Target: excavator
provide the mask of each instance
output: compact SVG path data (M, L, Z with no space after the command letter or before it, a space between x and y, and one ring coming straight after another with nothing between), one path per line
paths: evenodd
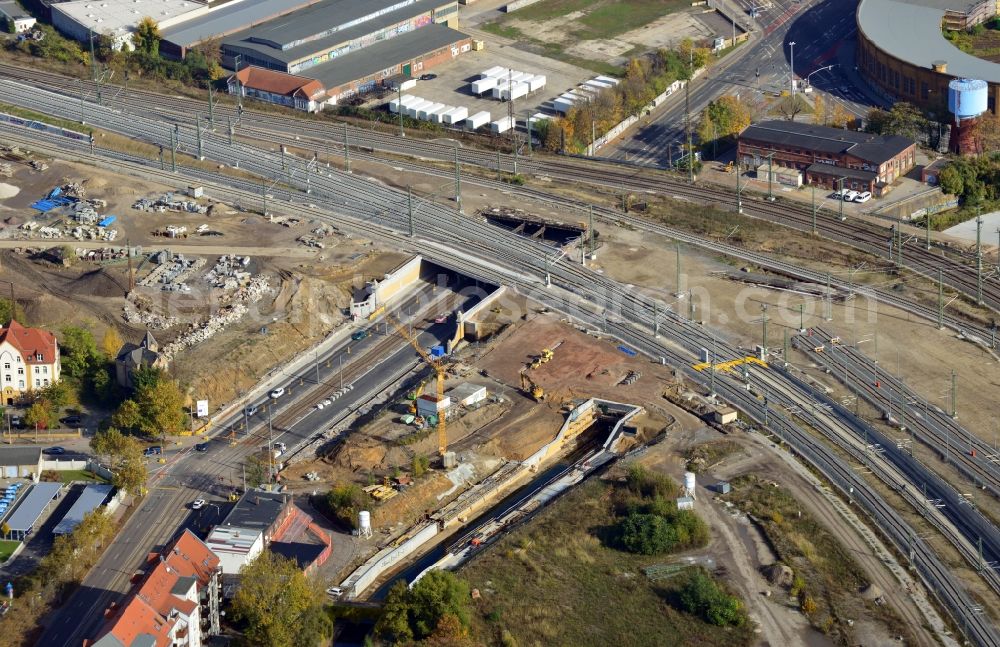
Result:
M526 371L522 370L520 374L521 380L521 388L524 392L532 397L537 402L542 402L545 398L545 394L542 388L535 383L527 373Z
M386 314L386 318L398 333L411 344L421 357L434 371L436 375L436 394L439 402L443 399L445 372L443 360L432 358L422 347L415 336L397 319L393 315ZM439 450L440 455L444 456L447 450L447 438L445 418L444 412L437 416L437 427Z

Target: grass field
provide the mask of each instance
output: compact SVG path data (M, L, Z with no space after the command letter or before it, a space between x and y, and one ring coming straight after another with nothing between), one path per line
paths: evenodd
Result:
M22 542L16 541L0 540L0 563L6 562L19 545Z
M614 519L612 485L594 480L580 485L523 527L517 529L459 571L460 575L483 594L476 621L476 635L493 638L487 644L513 644L506 636L520 645L687 645L736 647L751 644L753 636L751 626L729 629L712 626L671 606L673 592L670 579L650 581L641 570L647 566L677 562L677 557L661 556L646 557L622 552L604 545L601 539Z
M581 41L610 40L632 30L647 25L661 17L690 7L690 2L683 0L543 0L537 3L505 15L501 18L482 25L482 29L502 37L537 45L550 57L606 74L619 72L618 68L604 61L584 59L564 53L564 47ZM577 13L582 14L568 22L565 30L560 30L564 37L562 41L535 38L517 26L525 22L540 23L559 19ZM637 45L628 55L635 55L644 48Z
M107 483L108 481L86 470L66 470L64 471L59 471L58 473L61 482L66 483L77 481L85 481L101 483Z

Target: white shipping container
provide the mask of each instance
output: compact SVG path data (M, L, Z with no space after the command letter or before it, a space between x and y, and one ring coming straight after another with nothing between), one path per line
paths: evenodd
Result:
M510 77L510 82L512 85L518 83L526 81L533 77L534 75L530 73L520 72L514 72Z
M523 97L527 95L529 91L529 85L526 83L519 83L510 88L508 99L513 100Z
M429 120L434 123L442 124L442 119L443 115L453 110L456 107L446 105L441 108L429 114Z
M396 98L388 102L388 108L391 113L398 113L399 109L399 102Z
M401 98L401 104L405 107L413 104L422 100L421 98L413 95L404 94Z
M468 117L468 109L465 107L457 107L443 115L443 121L447 124L459 124Z
M535 123L552 119L550 115L543 113L535 113L530 119L532 123Z
M488 123L490 123L491 114L487 111L481 111L467 118L465 123L467 128L471 130L475 130L486 125Z
M475 95L480 95L496 87L497 85L497 79L493 77L487 77L489 78L480 79L471 83L470 84L470 90Z
M495 134L504 133L515 126L513 118L509 116L506 116L496 121L490 123L491 132Z
M492 97L495 99L502 100L503 92L503 90L499 87L496 87L492 88Z
M403 91L416 87L417 80L412 78L406 80L399 83L399 89Z
M445 106L441 103L434 102L420 109L417 113L417 118L420 120L425 121L429 120L429 116L435 111Z
M404 106L404 114L412 118L417 118L417 114L420 109L425 107L433 103L425 99L421 99L420 101L409 104Z
M495 77L502 73L506 72L506 68L499 66L495 66L486 70L481 73L480 78L483 79L491 77Z
M543 75L535 75L528 81L529 87L529 91L533 92L544 87L546 84L546 77Z
M594 80L602 82L609 83L612 85L617 85L619 82L619 80L612 77L604 76L597 76Z

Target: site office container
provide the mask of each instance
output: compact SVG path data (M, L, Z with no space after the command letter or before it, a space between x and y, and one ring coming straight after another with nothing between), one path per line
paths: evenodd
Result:
M466 127L470 130L475 130L484 126L489 123L490 123L491 115L488 111L481 111L471 116L466 119Z

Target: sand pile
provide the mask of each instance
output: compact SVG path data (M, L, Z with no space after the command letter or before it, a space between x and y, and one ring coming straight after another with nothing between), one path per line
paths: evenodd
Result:
M0 200L12 198L16 196L20 191L19 187L5 183L0 183Z

